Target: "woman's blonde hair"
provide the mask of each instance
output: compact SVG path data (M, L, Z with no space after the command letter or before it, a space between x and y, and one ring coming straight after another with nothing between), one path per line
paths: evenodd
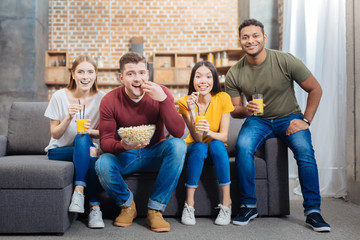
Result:
M76 89L76 82L72 75L75 71L78 65L83 62L88 62L94 66L96 74L96 77L93 85L90 91L93 93L97 93L98 89L97 84L97 77L98 69L96 64L94 60L90 57L86 55L81 55L75 59L72 65L70 77L70 81L67 86L66 88L70 90Z

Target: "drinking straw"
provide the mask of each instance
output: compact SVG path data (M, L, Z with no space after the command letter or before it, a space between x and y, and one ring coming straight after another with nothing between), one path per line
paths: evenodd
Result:
M82 109L78 110L80 111L79 115L80 113L80 119L82 119L81 110ZM80 99L78 99L78 102L80 106Z
M83 106L83 119L85 119L85 103Z
M194 101L194 102L198 109L198 114L200 117L200 112L198 104Z
M205 112L205 116L208 109L211 102L211 99L209 103L207 106ZM198 108L198 114L200 117L200 112L198 104L195 102L194 101L195 104Z

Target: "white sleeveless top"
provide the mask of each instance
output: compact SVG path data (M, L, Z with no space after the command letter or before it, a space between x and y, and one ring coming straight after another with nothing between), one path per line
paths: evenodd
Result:
M68 110L69 102L66 93L66 89L62 89L55 92L52 97L44 114L44 116L53 120L57 120L62 121L68 114ZM49 144L45 149L45 152L48 152L48 150L59 147L69 146L73 146L73 142L75 137L77 133L77 128L75 120L79 118L79 113L77 113L72 120L62 136L58 139L51 138ZM99 90L94 96L90 104L85 110L85 119L91 119L91 128L97 127L99 123L99 108L101 100L105 93Z

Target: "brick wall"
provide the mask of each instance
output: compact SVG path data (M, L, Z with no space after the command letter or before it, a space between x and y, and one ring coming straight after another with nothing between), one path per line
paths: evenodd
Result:
M105 67L117 67L120 56L130 50L130 39L134 37L144 37L144 54L151 63L154 52L202 52L214 50L221 48L233 48L238 47L238 0L120 0L49 0L49 50L68 51L70 61L80 54L85 54L96 57L103 56ZM98 73L98 79L103 83L117 82L117 72L113 70L103 70ZM187 86L170 87L176 98L187 93ZM51 86L48 92L49 100L52 93L62 87ZM107 91L111 90L115 86L102 86L100 90Z
M105 66L117 67L119 58L124 53L130 50L130 38L140 36L144 37L144 56L149 57L155 52L190 52L214 50L218 48L238 47L237 29L238 25L238 1L234 0L118 0L49 0L49 50L68 50L71 61L79 54L85 54L96 56L104 56Z

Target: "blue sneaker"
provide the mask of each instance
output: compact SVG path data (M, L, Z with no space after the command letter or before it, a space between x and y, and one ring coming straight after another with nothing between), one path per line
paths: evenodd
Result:
M237 216L233 219L232 223L236 225L242 225L240 226L246 225L250 222L249 221L257 217L258 215L258 213L257 208L255 208L241 207L239 212Z
M315 231L320 232L330 232L331 229L329 224L325 222L321 215L319 213L315 212L309 214L306 219L306 225L310 227Z

